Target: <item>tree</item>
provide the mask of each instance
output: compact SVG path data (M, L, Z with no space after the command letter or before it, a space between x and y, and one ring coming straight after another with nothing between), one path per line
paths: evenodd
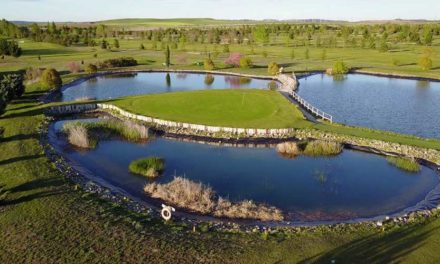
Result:
M101 49L107 49L108 47L108 43L104 38L101 42Z
M334 75L345 74L349 72L349 69L346 64L342 61L336 61L332 69L332 74Z
M291 59L295 59L295 51L293 48L291 51L290 57Z
M267 44L269 41L269 32L267 28L263 25L261 25L254 28L253 33L254 39L258 42L262 43L263 44Z
M324 61L325 61L327 57L327 53L326 49L323 49L321 55L321 60Z
M433 36L432 29L428 26L427 25L424 27L423 36L423 43L426 45L430 46L432 44Z
M19 46L17 42L12 40L12 41L4 39L0 39L0 55L3 56L3 55L17 57L21 56L22 52L22 50Z
M231 53L227 59L225 60L225 64L231 66L236 67L240 66L240 60L242 56L240 53Z
M25 88L23 84L23 78L24 80L23 74L2 74L4 75L0 75L0 115L3 114L8 102L14 98L18 98L24 93L25 89Z
M47 87L51 89L57 89L61 88L62 84L62 80L60 76L59 72L52 68L50 68L45 70L44 69L41 80L43 84Z
M425 55L421 57L419 61L419 65L422 69L423 70L430 70L432 67L432 59L428 56Z
M170 47L167 45L165 53L165 61L166 67L169 67L171 65L170 56L171 55L170 52Z
M215 69L215 65L211 58L209 57L210 58L206 58L204 61L204 69L210 71L214 70Z
M85 71L89 74L96 74L98 70L97 66L93 64L88 64L85 69Z
M278 74L280 69L278 64L276 62L272 62L268 64L268 72L270 75L274 75Z
M305 55L305 58L307 61L310 57L310 53L308 48L306 48L304 55Z
M114 39L113 42L113 44L114 48L119 49L120 47L119 40L118 39Z
M251 59L247 57L241 57L240 60L240 68L246 69L252 67L253 65L253 63Z

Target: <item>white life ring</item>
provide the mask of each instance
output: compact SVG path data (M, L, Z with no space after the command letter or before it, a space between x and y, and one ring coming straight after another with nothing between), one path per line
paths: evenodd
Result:
M173 207L162 204L162 208L161 213L162 218L166 221L170 220L172 216L172 212L175 212L175 208L173 208Z

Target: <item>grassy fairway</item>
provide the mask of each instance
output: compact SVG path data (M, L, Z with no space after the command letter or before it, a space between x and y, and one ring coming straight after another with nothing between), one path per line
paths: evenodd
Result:
M181 92L130 97L120 99L110 102L130 112L134 113L168 120L199 124L218 126L248 128L273 128L302 127L310 124L304 120L302 113L297 108L276 91L248 90L221 90L201 91Z

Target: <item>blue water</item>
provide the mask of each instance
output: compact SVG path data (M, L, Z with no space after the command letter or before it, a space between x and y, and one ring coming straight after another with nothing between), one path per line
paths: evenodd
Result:
M330 76L319 74L300 80L299 95L317 107L333 116L337 122L356 126L360 126L432 138L440 138L440 82L434 82L372 76L359 74L349 74L342 80L335 80Z
M95 176L123 189L136 197L148 199L141 189L148 182L146 178L128 173L128 166L131 161L148 156L159 156L166 160L166 169L163 175L158 178L156 182L165 183L171 181L175 175L184 176L192 180L202 182L210 186L221 196L237 201L248 199L278 207L284 211L292 221L341 220L390 214L414 205L421 201L439 182L438 174L424 166L419 173L410 173L400 170L389 164L384 157L345 149L340 156L328 158L299 157L295 159L286 159L279 155L274 148L231 147L185 142L170 139L158 138L144 144L139 144L118 140L101 141L96 149L88 151L77 151L71 148L61 136L52 142L64 156L87 170ZM55 127L59 128L63 122L57 122Z
M103 76L92 79L66 89L62 92L61 101L73 101L86 98L99 100L116 98L125 96L183 91L209 89L227 89L246 88L267 89L270 81L266 80L246 78L234 76L220 75L211 75L214 79L213 83L205 84L206 74L184 73L169 73L170 78L167 82L167 73L157 72L151 73L121 74Z

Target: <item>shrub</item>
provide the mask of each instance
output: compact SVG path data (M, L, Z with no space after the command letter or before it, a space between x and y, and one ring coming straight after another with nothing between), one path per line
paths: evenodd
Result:
M278 74L280 69L278 64L276 62L272 62L268 64L268 72L270 75L274 75Z
M109 68L128 67L133 66L137 66L138 64L136 60L134 58L130 57L121 57L123 58L110 59L103 61L99 66L104 69Z
M229 45L223 45L223 53L229 53L230 52Z
M349 72L349 69L346 64L342 61L336 61L332 69L332 74L336 75L339 74L345 74Z
M80 72L81 68L80 64L76 62L69 62L71 63L67 63L69 64L67 65L70 72L72 73L76 73Z
M433 64L431 58L427 56L423 56L419 61L419 65L422 69L423 70L429 70L431 69Z
M215 80L214 76L210 74L206 75L204 82L206 85L212 85Z
M210 71L215 69L215 65L211 58L206 58L204 61L204 69Z
M143 43L141 43L139 48L141 49L139 50L145 50L145 45L144 47Z
M239 67L240 66L240 62L242 55L239 53L231 53L227 59L225 60L225 64L231 66L235 67Z
M48 88L53 89L57 89L61 88L62 84L62 80L60 76L59 72L52 68L50 68L43 71L41 80L44 85Z
M96 65L92 64L88 64L85 69L86 73L91 74L96 74L98 71L98 67Z
M413 159L406 158L400 157L387 157L387 159L388 163L393 165L400 169L410 172L414 172L415 173L420 171L422 169L421 168L418 162Z
M268 88L269 90L273 90L273 91L278 89L278 83L275 81L270 81L268 84Z
M240 68L246 69L252 67L253 65L253 63L251 59L247 57L241 57L240 60Z
M303 154L309 156L330 156L337 155L341 153L343 149L341 144L336 142L317 140L309 142L308 142L303 151Z
M36 68L28 67L26 70L25 77L26 75L26 80L29 82L33 82L37 81L41 78L43 70Z
M152 178L158 177L159 175L163 173L165 165L165 163L163 159L156 157L150 157L142 159L136 160L130 163L129 167L129 171L132 173Z

